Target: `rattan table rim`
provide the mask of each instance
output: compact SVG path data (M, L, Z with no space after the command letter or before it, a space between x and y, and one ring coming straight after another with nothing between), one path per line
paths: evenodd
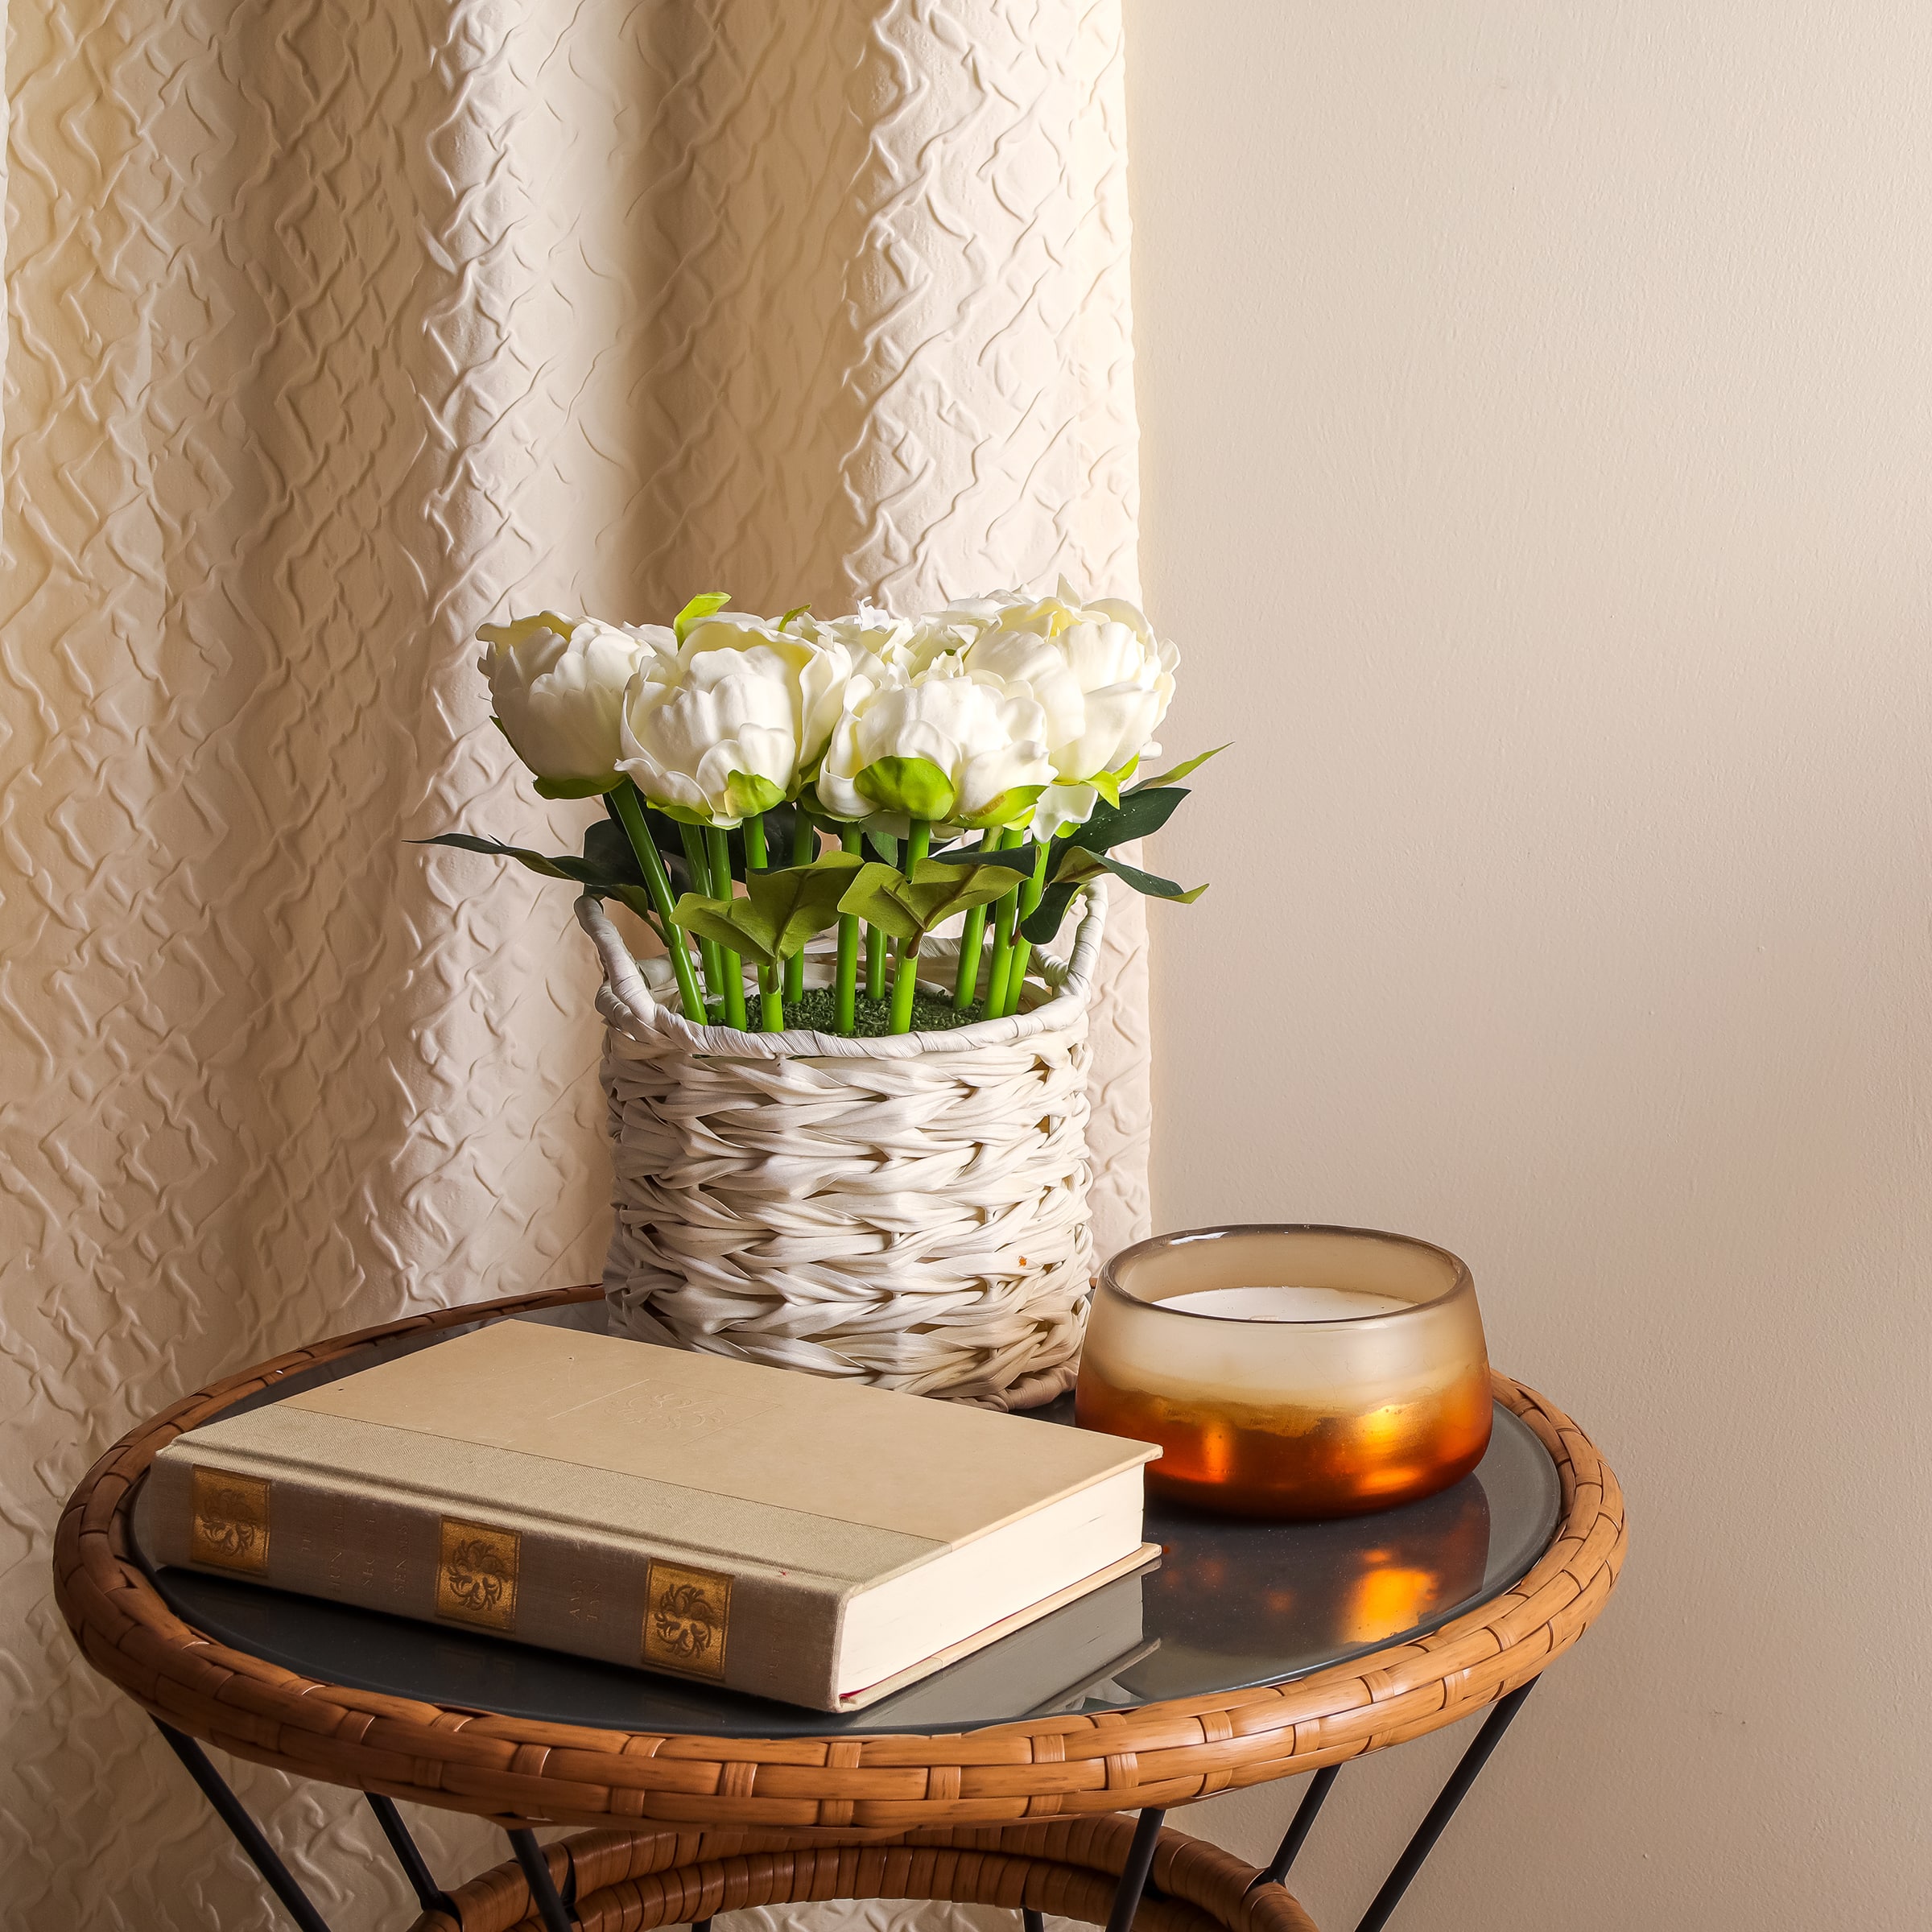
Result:
M161 1446L247 1396L380 1342L599 1298L589 1286L452 1307L321 1341L212 1384L130 1431L93 1466L66 1506L55 1540L56 1599L89 1662L165 1725L251 1761L364 1791L483 1815L512 1828L537 1823L765 1828L848 1842L936 1826L985 1825L1183 1805L1228 1790L1327 1766L1438 1729L1526 1685L1577 1641L1611 1596L1626 1547L1623 1497L1616 1478L1586 1435L1553 1404L1506 1376L1495 1377L1496 1397L1530 1425L1553 1459L1562 1484L1563 1510L1554 1541L1517 1584L1436 1632L1276 1686L1187 1698L1135 1708L1029 1719L962 1733L764 1740L620 1731L542 1723L321 1683L216 1642L174 1616L134 1559L125 1518L134 1488Z

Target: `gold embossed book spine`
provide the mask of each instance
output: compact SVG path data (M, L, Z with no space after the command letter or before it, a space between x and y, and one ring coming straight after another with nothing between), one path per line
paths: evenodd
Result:
M158 1453L134 1510L139 1546L154 1561L828 1711L857 1710L1137 1568L1156 1553L1141 1542L1143 1444L625 1340L510 1321L190 1430Z
M434 1495L349 1480L228 1450L219 1461L159 1459L137 1507L143 1546L158 1561L591 1657L715 1683L826 1710L842 1708L832 1678L846 1579L720 1560L524 1512L441 1506Z

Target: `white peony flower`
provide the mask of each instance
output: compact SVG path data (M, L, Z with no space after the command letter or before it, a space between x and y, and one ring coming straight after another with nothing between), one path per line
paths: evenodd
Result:
M1113 795L1121 780L1143 753L1158 751L1152 739L1171 701L1179 653L1173 645L1158 641L1140 611L1121 600L1102 600L1082 605L1063 579L1058 596L1028 601L1008 592L954 608L982 621L964 658L968 669L1026 687L1042 708L1055 782L1040 801L1031 829L1038 838L1090 817L1097 795Z
M737 613L707 617L692 627L673 657L641 667L624 696L618 765L650 801L684 820L729 828L796 795L820 755L839 716L851 661L844 646Z
M972 627L947 621L947 613L913 618L896 617L865 601L852 615L820 621L807 616L795 621L806 633L843 645L849 653L852 675L881 685L894 671L912 677L927 668L938 656L961 649L973 635Z
M980 827L1011 824L1028 813L1054 774L1046 752L1044 712L1029 692L1009 688L996 677L970 671L957 654L946 654L914 675L892 669L881 683L855 676L816 782L817 799L830 816L851 821L878 815Z
M967 642L997 621L1008 610L1037 601L1016 588L986 593L980 597L956 599L942 610L933 614L932 621L947 625L963 634L963 642Z
M623 693L641 665L675 651L675 638L665 626L628 627L545 612L502 625L481 625L477 637L486 647L477 666L489 681L495 718L546 795L588 795L608 790L616 781Z

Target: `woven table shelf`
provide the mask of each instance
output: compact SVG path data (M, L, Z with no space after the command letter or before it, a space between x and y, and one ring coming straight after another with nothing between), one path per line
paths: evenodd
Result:
M325 1363L341 1363L383 1342L601 1298L588 1287L448 1309L295 1350L187 1397L124 1437L94 1465L68 1502L56 1538L56 1598L90 1663L165 1724L236 1755L306 1777L520 1825L535 1823L780 1831L794 1845L1174 1806L1338 1762L1451 1724L1531 1680L1574 1644L1609 1599L1626 1545L1622 1492L1591 1443L1561 1411L1519 1383L1496 1376L1496 1397L1528 1423L1550 1454L1562 1482L1562 1513L1554 1540L1517 1584L1422 1639L1393 1645L1282 1684L1088 1713L1039 1717L963 1733L758 1740L604 1729L539 1722L320 1682L215 1641L172 1613L133 1557L126 1516L134 1488L163 1445L249 1396Z
M1107 1816L1072 1821L911 1832L890 1843L839 1847L779 1835L641 1830L590 1831L547 1847L551 1880L574 1904L581 1932L648 1932L746 1908L842 1900L919 1900L997 1905L1104 1924L1134 1830L1132 1819ZM1257 1885L1259 1872L1215 1847L1166 1830L1155 1848L1150 1891L1135 1916L1136 1932L1316 1932L1302 1908L1280 1885ZM451 1894L460 1920L433 1909L418 1920L414 1932L543 1932L523 1873L513 1860L477 1876Z

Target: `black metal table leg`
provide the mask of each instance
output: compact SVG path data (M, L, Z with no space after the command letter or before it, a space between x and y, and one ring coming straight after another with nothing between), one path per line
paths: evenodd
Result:
M551 1879L545 1856L531 1829L510 1830L507 1834L547 1932L573 1932L576 1921Z
M330 1932L326 1922L271 1847L254 1820L219 1774L198 1743L156 1719L157 1728L302 1932Z
M1534 1678L1499 1700L1467 1749L1355 1930L1381 1932L1538 1680ZM301 1932L330 1932L325 1921L197 1743L157 1719L156 1727ZM1141 1810L1110 1909L1106 1932L1130 1932L1149 1879L1166 1810L1152 1807ZM506 1833L547 1932L576 1932L574 1870L560 1894L533 1831L526 1828ZM392 1800L368 1793L369 1803L422 1907L457 1916L453 1902L437 1885ZM1271 1863L1255 1884L1281 1883L1292 1867L1339 1773L1339 1766L1316 1772ZM1043 1915L1030 1908L1022 1909L1024 1932L1043 1932ZM712 1932L709 1918L691 1922L691 1932Z
M1164 1808L1150 1808L1141 1810L1127 1858L1118 1880L1107 1926L1107 1932L1129 1932L1146 1885L1165 1813Z
M1316 1771L1272 1860L1264 1872L1255 1880L1255 1885L1283 1883L1307 1837L1340 1771L1340 1766L1328 1766Z
M427 1864L392 1799L371 1792L365 1795L423 1911L441 1910L453 1919L460 1918L452 1900L436 1885Z
M1357 1926L1356 1932L1381 1932L1537 1681L1534 1678L1496 1703Z

